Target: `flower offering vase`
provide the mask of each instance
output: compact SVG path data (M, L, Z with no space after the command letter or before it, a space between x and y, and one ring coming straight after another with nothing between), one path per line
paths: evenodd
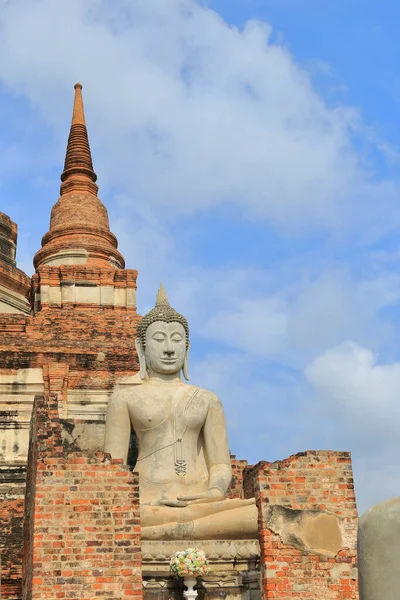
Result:
M183 580L184 584L187 588L188 589L183 592L183 594L186 600L195 600L198 594L198 592L197 591L193 589L197 582L197 578L194 576L185 576Z

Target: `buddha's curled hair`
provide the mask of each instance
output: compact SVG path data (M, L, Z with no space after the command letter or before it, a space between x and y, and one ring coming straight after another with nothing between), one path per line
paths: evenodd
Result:
M162 284L161 283L156 300L155 307L148 312L139 322L137 328L137 336L140 340L144 350L146 342L146 332L148 327L153 323L159 321L166 323L176 322L181 324L185 330L186 338L186 346L189 347L189 327L187 319L170 306L166 293Z

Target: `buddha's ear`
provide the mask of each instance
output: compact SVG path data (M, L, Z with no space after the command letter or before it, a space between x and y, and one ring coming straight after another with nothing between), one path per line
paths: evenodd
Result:
M190 342L188 342L188 344L185 355L183 367L182 369L183 375L186 381L189 381L188 365L188 361L190 348Z
M136 337L135 341L135 345L137 353L139 359L140 371L140 376L142 380L146 379L147 371L145 356L145 354L142 342L140 338Z

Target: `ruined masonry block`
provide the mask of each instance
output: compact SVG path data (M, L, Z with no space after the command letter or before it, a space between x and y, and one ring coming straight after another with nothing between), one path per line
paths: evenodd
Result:
M309 451L292 456L285 460L272 463L261 462L244 470L244 489L247 497L255 495L258 508L263 598L269 600L295 598L299 600L358 600L356 543L357 531L357 516L350 454L345 452L321 451Z
M47 598L76 598L82 600L142 597L141 550L138 477L125 465L102 452L90 453L66 453L62 445L60 424L55 396L35 398L32 421L25 508L25 549L23 567L23 600L41 600Z

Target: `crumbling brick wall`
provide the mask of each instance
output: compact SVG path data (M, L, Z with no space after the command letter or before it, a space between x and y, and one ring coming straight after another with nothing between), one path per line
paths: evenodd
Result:
M226 497L233 499L238 498L244 498L243 483L243 474L244 470L248 465L248 460L237 459L235 455L231 454L232 476L232 480Z
M245 470L244 477L244 487L248 496L255 494L258 510L261 553L263 599L341 600L358 598L356 568L357 564L356 547L357 525L357 516L350 454L346 452L320 451L309 451L292 456L285 460L272 463L262 462ZM335 555L308 550L283 540L280 534L269 527L268 518L273 508L281 507L281 513L287 512L298 515L303 511L315 511L339 517L342 531L343 548Z
M29 456L25 516L25 542L23 572L23 600L42 600L46 598L76 598L82 600L128 598L142 594L139 495L138 476L119 460L112 460L110 456L102 452L90 453L66 453L62 445L61 432L56 396L36 397L34 408Z
M8 600L21 598L21 592L22 546L22 537L24 510L25 480L25 468L16 466L12 469L5 469L5 473L0 467L0 542L1 564L1 583L0 598Z

